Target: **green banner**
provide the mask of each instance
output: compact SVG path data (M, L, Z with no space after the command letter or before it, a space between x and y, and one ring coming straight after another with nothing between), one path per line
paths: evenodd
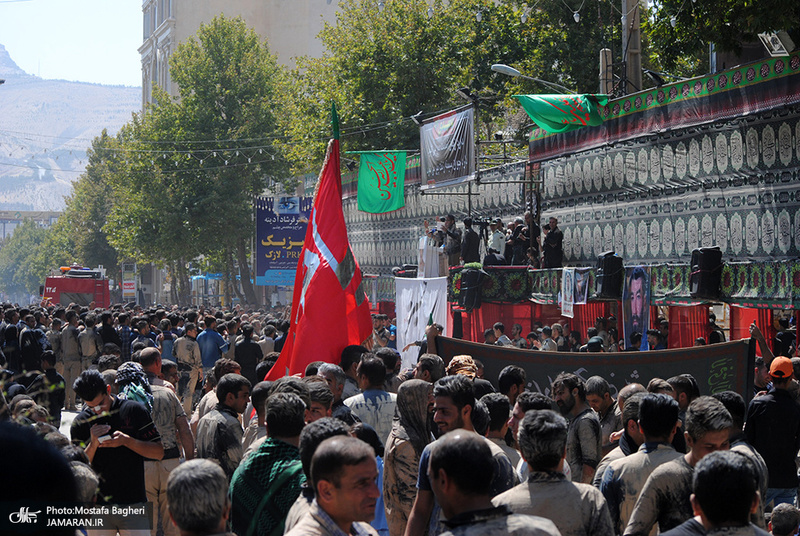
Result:
M405 151L394 152L362 153L360 162L358 178L358 207L360 211L376 214L390 212L402 208L404 204L404 188L406 157Z
M552 133L558 133L571 131L587 126L597 126L602 124L603 120L598 110L599 106L605 105L609 100L607 95L514 95L534 122L542 129Z

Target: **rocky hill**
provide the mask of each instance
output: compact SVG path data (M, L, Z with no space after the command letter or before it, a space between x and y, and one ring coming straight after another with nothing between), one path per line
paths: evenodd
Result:
M42 79L24 72L11 59L4 46L0 44L0 79L6 79L0 87L0 210L39 210L58 211L64 208L64 198L72 192L72 184L86 168L86 148L91 146L91 140L105 128L112 134L131 119L131 114L141 109L141 88Z

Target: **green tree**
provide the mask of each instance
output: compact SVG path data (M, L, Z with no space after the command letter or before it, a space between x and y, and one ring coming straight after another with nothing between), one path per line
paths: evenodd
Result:
M109 243L104 227L113 204L113 188L109 176L116 172L119 164L117 155L118 143L104 129L101 134L93 140L91 149L87 151L88 164L85 171L74 184L72 194L66 201L66 207L60 219L64 220L62 225L51 230L51 234L68 233L72 253L75 258L66 260L91 267L103 265L109 273L114 274L118 272L118 258L116 249ZM50 253L58 255L57 241L51 239L50 243L57 249Z
M167 268L173 288L173 299L185 304L190 295L189 276L185 267L186 263L203 252L201 248L204 214L192 208L197 203L191 199L196 194L194 172L187 165L187 153L181 152L180 131L176 118L177 104L171 101L161 92L160 105L144 116L136 115L121 131L118 137L118 147L114 172L108 175L107 181L111 186L113 202L103 229L108 235L108 239L123 258Z
M262 193L266 175L279 176L285 173L285 163L274 147L271 138L276 135L277 119L287 77L266 43L240 18L230 19L220 16L200 28L196 37L180 45L170 60L170 74L180 89L180 99L177 105L177 119L185 139L217 142L217 149L231 154L230 160L215 169L205 168L197 160L188 163L204 173L196 175L195 188L187 202L197 203L204 211L206 223L203 239L206 247L223 248L231 262L236 261L246 302L254 304L257 300L251 279L249 252L253 231L252 204L253 196ZM238 140L236 151L232 150L225 140Z
M238 270L244 294L239 297L247 303L256 303L249 262L250 245L253 232L252 201L264 189L265 177L283 175L287 165L272 141L276 135L277 117L287 78L266 44L240 18L230 19L221 16L200 27L196 37L180 44L170 60L170 75L179 88L179 95L176 99L156 89L154 105L143 114L138 115L122 130L119 141L124 161L109 179L113 190L113 205L105 227L111 244L126 257L167 267L184 296L188 296L188 274L185 267L188 262L200 256L222 255L230 270Z
M511 64L528 74L584 92L596 92L599 85L598 51L616 41L614 21L619 17L605 2L587 0L581 10L581 22L575 23L573 12L561 2L538 3L516 0L497 3L490 0L466 0L454 1L391 0L379 4L371 0L341 1L336 25L327 24L319 36L328 51L320 58L302 58L294 75L297 86L287 98L289 106L284 127L289 138L285 147L296 174L317 169L330 136L327 111L332 100L339 106L343 143L348 150L391 149L416 149L419 145L418 127L408 118L422 110L426 116L467 103L456 95L457 88L468 87L481 97L481 136L507 126L507 122L520 111L518 105L508 98L514 93L551 93L548 88L525 81L517 81L490 71L493 63Z
M793 0L695 0L691 2L680 0L658 0L652 4L649 15L643 22L652 44L651 53L654 61L664 69L687 76L694 76L707 72L708 43L714 43L720 50L741 53L743 43L758 41L758 33L786 29L796 44L800 42L800 3Z
M31 220L27 220L13 230L13 234L5 241L0 249L0 283L4 292L21 301L31 294L38 294L39 286L43 284L48 270L42 255L48 231Z

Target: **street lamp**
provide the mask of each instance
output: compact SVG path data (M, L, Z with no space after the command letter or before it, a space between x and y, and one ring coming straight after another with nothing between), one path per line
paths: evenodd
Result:
M512 77L517 77L537 82L554 89L561 93L569 93L574 94L575 92L561 85L537 78L526 76L516 69L504 64L494 64L490 67L492 71Z
M677 81L682 81L687 79L685 78L667 73L654 71L649 69L643 69L642 72L649 77L654 84L658 87L662 86L666 83L663 77L668 77L673 79Z

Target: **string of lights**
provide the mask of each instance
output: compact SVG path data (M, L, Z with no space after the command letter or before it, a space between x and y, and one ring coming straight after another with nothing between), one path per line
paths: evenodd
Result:
M235 143L261 142L271 140L290 139L285 135L275 135L255 138L207 139L175 140L140 140L143 142L156 145L163 144L212 144ZM90 138L59 136L0 129L0 135L11 135L24 139L35 140L39 138L54 139L63 139L73 141L84 141L90 143L96 138ZM342 133L359 133L361 129L374 129L374 127L387 126L406 121L411 120L411 116L371 123L352 125L353 124L341 123L341 129ZM431 113L437 114L447 110L439 110ZM227 148L234 151L240 147ZM320 136L320 140L326 139L325 136ZM248 146L244 148L252 148L252 146Z
M176 149L163 148L153 149L141 149L126 147L93 147L93 151L116 157L124 157L132 155L146 155L159 156L165 159L173 155L187 156L199 161L202 165L207 159L219 159L227 164L239 157L247 158L248 162L242 165L261 163L274 160L280 153L280 147L274 144L250 145L241 145L246 142L271 140L288 139L284 134L260 138L242 138L222 140L165 140L141 141L145 144L155 144L187 146L194 145L236 143L235 147L227 147ZM0 143L0 150L9 150L8 156L13 157L16 152L23 152L27 159L45 156L57 161L60 157L58 153L66 150L70 156L74 152L82 153L90 148L79 145L79 141L92 142L87 138L73 138L0 129L0 136L5 135L35 143L63 139L69 141L55 148L44 148L39 150L19 144ZM398 125L414 119L409 116L395 119L341 128L341 138L351 137ZM42 167L37 165L23 165L0 162L0 166L8 166L47 171L71 173L82 173L84 170L74 170ZM329 138L328 134L323 133L307 139L310 143L316 142L323 143ZM251 161L255 156L268 155L270 160ZM431 111L432 116L448 110ZM79 159L78 165L83 165L83 159ZM155 157L150 162L155 165ZM294 143L287 146L298 145Z
M541 0L537 0L534 4L523 7L520 19L523 24L527 22L532 11L537 7ZM585 0L582 3L580 7L576 10L571 7L563 0L561 1L572 14L576 23L580 22L580 13L585 4ZM619 14L623 16L629 16L637 6L635 6L626 13L616 7L613 0L609 0L609 5ZM426 14L428 19L432 19L436 15L436 10L433 6L429 6ZM379 12L384 12L387 1L377 1L375 4ZM479 9L475 14L476 22L482 22L483 18L483 11ZM449 4L447 2L445 9Z

